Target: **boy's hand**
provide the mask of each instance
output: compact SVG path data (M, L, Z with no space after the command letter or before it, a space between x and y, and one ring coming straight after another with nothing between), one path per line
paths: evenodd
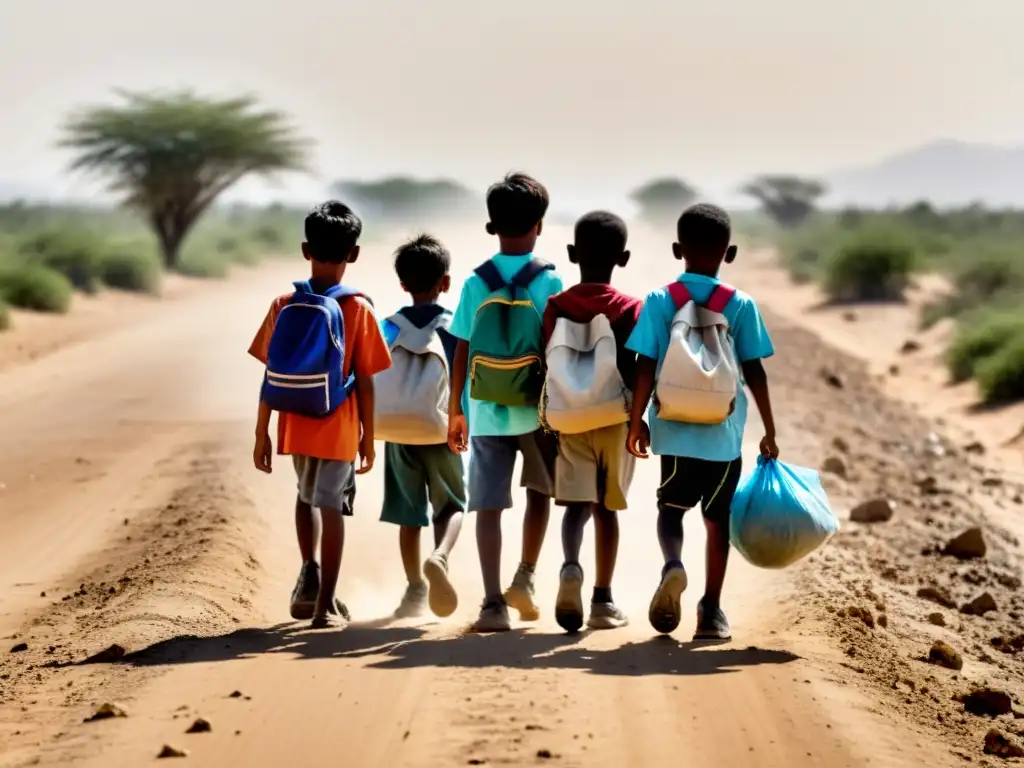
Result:
M760 442L760 451L763 456L770 459L777 459L779 455L779 449L773 435L765 435Z
M448 436L448 445L451 451L457 454L461 454L466 452L468 448L468 424L465 414L449 415Z
M268 474L272 472L272 463L273 447L271 439L268 433L257 434L253 454L254 465L259 470Z
M367 439L368 436L364 433L361 437L359 446L360 466L355 470L355 474L360 475L368 473L373 467L375 460L375 448L373 438Z
M627 439L626 445L628 452L636 458L645 459L649 458L648 449L650 445L650 432L647 424L642 420L637 423L631 423Z

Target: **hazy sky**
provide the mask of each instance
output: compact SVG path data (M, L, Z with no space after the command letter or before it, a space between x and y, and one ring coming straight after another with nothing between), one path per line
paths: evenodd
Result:
M288 180L286 194L316 196L327 179L397 172L450 176L481 186L512 167L528 170L548 183L556 197L575 206L620 201L624 191L654 175L680 174L710 192L732 187L746 175L771 170L817 173L874 161L890 153L941 137L1024 145L1024 0L862 0L840 3L823 0L519 0L501 4L476 0L161 0L0 0L0 185L11 182L81 194L89 185L61 178L65 158L53 148L58 122L73 106L107 98L112 88L191 87L218 95L248 91L293 114L300 129L317 143L314 161L320 179Z

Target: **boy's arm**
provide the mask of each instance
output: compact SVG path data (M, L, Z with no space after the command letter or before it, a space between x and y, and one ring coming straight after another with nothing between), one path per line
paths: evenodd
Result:
M375 461L374 430L375 400L375 390L372 376L357 375L355 381L355 387L361 432L359 447L360 465L356 470L356 474L365 474L371 470Z
M637 358L636 388L634 392L629 429L626 446L629 453L638 458L646 459L649 455L647 451L650 445L650 434L649 429L643 418L653 391L657 364L657 360L638 353Z
M450 449L456 453L464 453L468 448L468 426L462 405L468 370L469 342L459 338L455 349L454 364L452 369L450 398L449 402L448 443Z
M360 464L355 474L365 474L372 469L375 461L374 430L375 396L373 376L390 367L391 363L390 353L374 313L369 303L357 298L355 319L357 331L354 335L354 349L352 353L352 371L355 377L354 387L360 428L359 449Z
M272 470L272 461L273 447L269 432L269 426L271 418L272 410L261 398L259 405L257 421L255 432L255 444L253 454L254 465L259 470L269 474Z
M746 383L752 394L759 411L764 426L765 434L760 444L761 454L768 458L776 459L780 453L776 441L776 434L767 377L761 358L742 362L742 369Z

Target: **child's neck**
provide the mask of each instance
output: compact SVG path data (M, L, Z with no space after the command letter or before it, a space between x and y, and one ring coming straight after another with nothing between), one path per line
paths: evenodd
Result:
M717 278L721 267L721 262L714 263L685 260L686 273L690 274L703 276L711 278Z
M580 273L580 284L600 284L611 285L612 269L589 269L581 268Z
M341 282L346 271L347 263L337 264L327 263L323 262L311 261L311 279L320 282L337 284Z
M533 234L528 235L509 237L499 235L499 246L501 254L511 256L519 256L532 254L536 244L537 237Z
M440 295L436 292L430 292L426 293L409 293L412 301L412 306L421 306L435 304Z

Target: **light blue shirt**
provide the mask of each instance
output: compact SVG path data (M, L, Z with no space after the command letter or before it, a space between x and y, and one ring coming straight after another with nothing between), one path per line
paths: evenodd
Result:
M513 436L532 432L540 426L537 407L503 406L470 398L468 420L471 436ZM485 283L475 272L464 283L459 302L449 329L449 333L462 340L469 341L473 323L478 307L492 294ZM535 309L542 318L549 297L562 291L562 278L553 270L545 270L529 285L528 292ZM514 256L497 253L492 260L504 280L509 281L532 258L532 254ZM468 391L469 385L468 379L466 385Z
M653 399L648 414L651 431L651 451L658 455L685 457L714 461L732 461L740 457L748 407L748 401L741 381L734 412L723 424L705 425L661 420L656 416ZM671 322L677 310L674 301L664 286L648 294L638 321L627 343L628 350L658 361L659 372L665 356L670 338ZM738 290L723 312L728 322L737 360L741 363L769 357L774 354L773 346L756 303L748 294ZM697 304L706 302L719 282L716 278L684 273L678 279L684 282Z

